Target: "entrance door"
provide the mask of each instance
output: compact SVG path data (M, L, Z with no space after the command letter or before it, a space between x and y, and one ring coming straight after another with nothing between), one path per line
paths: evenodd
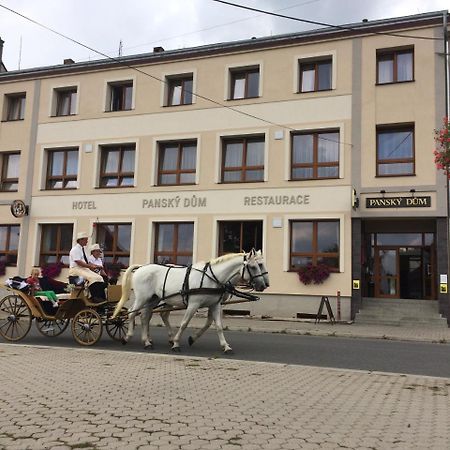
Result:
M375 297L399 298L399 257L398 259L399 252L398 248L376 248L375 279Z

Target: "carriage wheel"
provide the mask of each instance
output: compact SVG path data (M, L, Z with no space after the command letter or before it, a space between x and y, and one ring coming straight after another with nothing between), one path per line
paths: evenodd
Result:
M111 318L107 318L105 324L107 333L112 339L117 341L122 342L126 335L128 331L128 313L126 308L122 308L120 313L117 317L113 319Z
M24 299L17 295L12 294L5 297L0 301L0 335L4 338L10 341L18 341L26 336L30 329L33 317L30 309Z
M42 334L47 337L55 337L61 334L65 331L69 324L69 319L61 319L49 320L38 318L36 318L36 327L38 331Z
M83 309L76 314L72 320L71 328L73 336L76 342L81 345L86 346L94 345L100 338L102 334L102 321L100 316L94 309Z

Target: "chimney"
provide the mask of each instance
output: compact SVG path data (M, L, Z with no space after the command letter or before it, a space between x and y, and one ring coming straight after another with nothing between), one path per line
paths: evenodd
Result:
M6 72L6 67L4 65L2 60L3 48L4 41L0 38L0 72Z
M64 62L64 65L74 64L76 62L73 59L69 58L65 59L64 58L63 64Z
M164 48L160 46L155 47L153 48L153 52L156 53L164 52Z

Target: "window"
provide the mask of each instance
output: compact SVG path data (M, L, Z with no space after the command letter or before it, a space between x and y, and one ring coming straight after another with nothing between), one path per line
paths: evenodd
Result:
M230 99L234 99L253 98L259 96L259 66L258 68L234 69L230 71L231 88L230 93Z
M26 93L21 93L19 94L9 94L5 96L6 102L6 113L5 120L8 121L24 120Z
M334 220L328 221L290 221L290 228L291 237L290 242L290 270L296 270L309 264L325 264L332 270L339 271L339 221Z
M77 87L70 87L72 88L55 89L56 99L56 105L55 116L63 116L74 115L76 114L77 98Z
M3 153L1 156L1 172L0 187L0 191L6 191L13 192L18 190L19 172L20 153Z
M328 90L332 89L332 61L331 57L326 59L313 61L299 61L300 77L299 92L310 92Z
M377 127L377 176L388 176L411 175L415 175L414 139L414 125L406 125L397 127Z
M121 187L134 186L135 153L135 144L127 144L129 145L107 146L101 147L101 162L100 183L100 187Z
M264 180L264 137L245 137L241 138L228 138L223 140L222 162L222 182L226 183L239 182L255 182Z
M292 151L291 158L291 180L335 178L339 177L339 131L321 131L319 132L297 133L292 134L292 138L291 147Z
M0 262L4 262L8 266L17 266L18 245L19 241L20 231L20 225L0 225Z
M169 264L188 265L192 263L193 249L193 244L194 224L191 222L177 222L173 223L155 223L155 239L154 262L161 264Z
M108 83L109 97L109 104L107 108L108 111L113 111L132 110L133 81L123 81L125 82Z
M377 52L377 83L381 84L403 82L413 80L414 65L413 61L414 53L413 48L397 50L381 50Z
M39 264L41 267L50 264L62 262L67 267L69 263L69 253L72 247L73 229L73 224L43 224L41 227L41 240Z
M249 251L253 248L258 249L262 249L262 221L224 221L219 223L219 256L228 253L235 253L243 251Z
M67 149L47 150L47 166L46 189L73 189L77 188L78 160L78 148L69 148Z
M193 74L187 74L189 75L169 77L167 79L168 88L168 92L167 105L170 106L183 105L192 104L193 96Z
M125 268L129 266L130 258L131 237L132 225L131 223L112 224L102 223L96 226L97 242L103 250L103 258L105 263L118 264Z
M196 162L196 141L183 141L179 142L159 143L159 150L158 185L170 185L195 184Z

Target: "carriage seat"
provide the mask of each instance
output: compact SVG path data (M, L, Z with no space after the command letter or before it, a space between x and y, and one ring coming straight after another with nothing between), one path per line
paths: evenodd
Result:
M69 276L69 284L73 285L77 287L84 287L85 281L83 277L77 276Z

